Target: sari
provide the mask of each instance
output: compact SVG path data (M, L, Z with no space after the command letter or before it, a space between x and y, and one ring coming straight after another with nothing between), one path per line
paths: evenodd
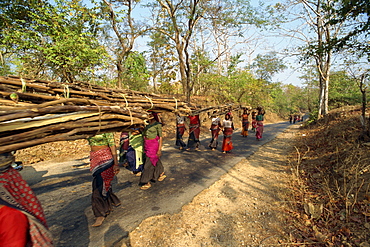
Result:
M256 139L258 140L262 138L262 136L264 128L263 123L264 117L264 113L259 113L256 117L257 124L256 131Z
M189 116L190 121L189 128L189 137L187 145L188 148L199 148L200 144L199 138L200 136L200 124L199 115L194 115L196 116Z
M129 170L133 172L138 172L142 171L143 167L143 139L142 134L136 134L134 135L130 133L129 136L129 147L126 154L128 165Z
M129 147L129 133L127 132L122 132L120 136L120 140L119 155L119 159L118 161L119 165L126 166L127 166L127 154Z
M30 187L17 171L11 167L10 163L7 164L3 163L0 166L0 204L13 208L22 212L27 218L29 225L29 238L27 246L46 247L53 246L52 240L52 236L48 229L43 209L38 199Z
M249 123L248 118L249 114L243 114L242 117L242 130L241 135L244 136L248 136Z
M256 137L258 140L262 138L262 136L264 128L263 121L257 121L256 136Z
M150 182L152 180L157 180L164 171L164 167L163 167L162 163L157 154L159 147L159 141L160 137L158 134L154 139L150 139L146 137L144 137L144 147L146 159L145 160L143 171L140 178L140 183L142 184L146 184ZM153 125L146 126L150 128L154 127L154 125Z
M218 118L213 118L212 121L211 127L210 127L212 138L210 142L209 147L212 149L216 149L218 145L218 139L219 133L221 129L220 128L220 119Z
M222 151L227 152L233 149L233 145L231 140L233 131L233 128L224 128L223 135L224 133L224 137L222 147Z
M185 132L186 128L184 123L180 124L177 124L176 133L176 146L178 146L182 148L184 148L186 145L184 141L183 140L183 136Z
M252 130L255 131L256 131L257 123L256 119L254 119L256 118L252 119Z
M112 206L116 206L120 205L120 201L117 197L112 191L111 183L115 175L113 168L114 160L110 149L111 148L107 147L90 153L90 170L92 174L93 178L92 189L93 191L91 199L92 201L92 209L94 213L95 217L106 217L112 210Z

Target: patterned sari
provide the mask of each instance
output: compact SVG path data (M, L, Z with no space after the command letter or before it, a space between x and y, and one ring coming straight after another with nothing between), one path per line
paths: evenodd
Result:
M248 118L249 114L243 114L242 117L242 130L241 135L244 136L248 136L249 123Z
M115 176L113 169L114 160L110 149L111 148L107 147L90 153L90 170L92 174L93 178L93 182L92 187L93 187L92 200L92 207L95 217L106 217L112 210L112 205L117 207L120 203L120 201L117 197L112 191L111 182Z
M218 144L218 138L220 130L221 130L219 124L215 125L216 124L212 124L210 128L212 137L211 141L209 145L210 148L215 149L217 148Z
M47 227L46 221L42 207L36 196L30 187L17 171L9 165L11 164L0 167L0 204L19 210L26 215L29 223L29 231L30 239L28 244L31 246L42 247L46 247L53 246L52 240L52 236Z

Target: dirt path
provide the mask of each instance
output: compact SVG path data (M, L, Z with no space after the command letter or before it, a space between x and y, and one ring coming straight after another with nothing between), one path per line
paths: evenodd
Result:
M294 230L290 223L289 217L285 212L285 198L284 194L289 193L288 186L290 178L289 174L290 168L287 164L286 159L287 152L293 148L292 141L298 130L299 125L293 125L275 139L262 146L259 151L235 165L232 169L207 189L198 194L190 204L184 205L180 213L169 215L161 215L148 218L141 223L134 231L130 233L128 241L121 246L143 247L147 246L200 247L213 246L265 246L272 245L287 246L289 242L289 234Z

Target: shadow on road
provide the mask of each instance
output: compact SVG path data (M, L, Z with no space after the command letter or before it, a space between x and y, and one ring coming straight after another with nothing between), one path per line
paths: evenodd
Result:
M222 154L221 149L223 135L220 135L219 140L218 150L212 151L207 147L211 138L201 139L201 151L181 151L176 148L173 140L165 142L162 160L168 177L162 182L155 182L149 190L143 191L139 189L139 178L122 168L113 185L113 189L123 204L109 215L101 227L92 229L89 224L93 219L90 202L92 178L87 165L80 160L63 168L59 174L45 175L48 171L37 171L31 167L27 167L21 173L30 184L46 209L47 217L50 228L56 239L56 246L113 246L125 240L130 232L145 218L155 215L168 213L172 214L180 211L182 206L190 202L199 193L211 185L237 163L254 153L264 144L273 139L287 127L289 123L283 122L275 124L266 125L263 139L259 142L255 138L255 133L251 132L249 137L242 137L239 130L234 133L232 139L234 146L232 153ZM225 186L225 193L232 193ZM280 169L272 166L267 169ZM257 178L262 184L263 178ZM57 167L58 163L52 165ZM269 150L273 152L278 150Z

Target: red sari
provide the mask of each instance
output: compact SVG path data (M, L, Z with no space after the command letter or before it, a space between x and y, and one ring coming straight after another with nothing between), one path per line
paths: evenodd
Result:
M223 122L224 132L223 130L224 137L223 141L222 150L224 152L228 152L232 150L233 149L233 145L231 140L234 128L233 122L230 120L225 119Z
M233 149L233 145L231 140L233 131L233 128L224 128L223 134L224 132L224 137L222 147L222 151L227 152L232 150Z
M199 115L194 115L196 116L188 116L190 120L189 127L189 137L187 147L190 148L198 148L200 145L199 137L200 135L200 122Z
M1 204L8 206L20 211L27 217L29 224L29 232L30 238L28 243L32 246L53 246L51 233L49 231L47 227L43 209L39 201L28 184L26 182L16 170L9 166L10 167L0 167L0 198Z

